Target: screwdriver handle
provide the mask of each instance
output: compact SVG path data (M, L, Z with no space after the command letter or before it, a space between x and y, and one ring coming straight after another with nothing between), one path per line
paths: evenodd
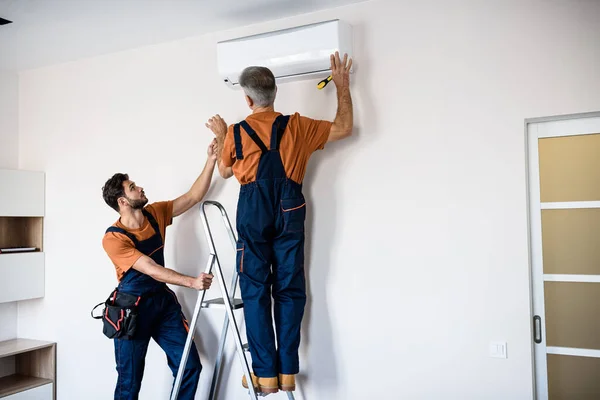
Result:
M321 90L332 80L332 75L329 76L318 83L317 86L318 89Z

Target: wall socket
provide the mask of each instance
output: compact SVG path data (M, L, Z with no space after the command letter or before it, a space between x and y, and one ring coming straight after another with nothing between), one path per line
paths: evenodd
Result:
M491 342L489 347L490 357L497 358L502 358L506 359L507 357L507 343L505 342Z

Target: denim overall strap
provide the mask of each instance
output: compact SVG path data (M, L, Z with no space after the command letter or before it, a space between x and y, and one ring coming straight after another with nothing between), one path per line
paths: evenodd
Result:
M276 119L272 127L270 150L279 150L280 144L288 123L289 121L289 116L279 115Z
M242 144L241 141L240 125L239 123L234 125L234 138L236 154L236 159L238 160L242 160L243 158Z
M239 123L241 126L255 143L258 145L264 155L268 150L264 143L262 142L252 127L244 120Z

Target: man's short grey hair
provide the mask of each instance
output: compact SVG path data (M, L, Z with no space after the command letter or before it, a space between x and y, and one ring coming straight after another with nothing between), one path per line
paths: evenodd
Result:
M272 106L274 104L276 92L276 85L275 78L271 70L265 67L256 66L252 66L244 69L239 79L240 85L243 89L246 95L251 98L255 106L262 107Z

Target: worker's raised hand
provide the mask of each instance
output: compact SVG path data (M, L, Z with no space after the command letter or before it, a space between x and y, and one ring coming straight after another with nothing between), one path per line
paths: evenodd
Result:
M214 161L218 160L217 159L218 150L218 146L216 138L214 139L213 139L209 145L207 151L208 158Z
M338 89L346 88L349 87L349 77L350 71L352 64L352 59L348 60L348 55L344 54L343 60L340 59L339 52L337 52L330 56L332 75L332 79Z
M197 290L206 290L210 288L212 282L213 276L212 274L201 273L195 280L193 288Z
M227 125L223 119L217 114L209 119L205 126L211 130L215 135L217 138L221 137L225 137L225 136L227 132Z

